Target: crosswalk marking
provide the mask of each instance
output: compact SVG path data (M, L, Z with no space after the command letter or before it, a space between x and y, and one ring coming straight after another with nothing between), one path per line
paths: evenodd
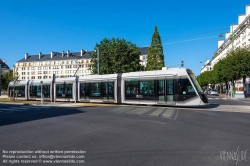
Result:
M150 114L152 116L159 116L164 110L162 108L158 108L158 109Z
M221 99L225 100L229 98L208 98L210 100L215 99L218 100L216 99Z
M137 109L133 109L127 112L129 114L134 114L141 115L146 113L152 109L150 108L135 108Z
M14 109L5 108L1 108L0 111L7 111L11 110L12 111Z
M119 113L123 113L128 111L134 108L131 107L121 107L111 110L111 112Z
M123 107L119 107L109 111L111 112L119 114L132 114L144 116L153 117L170 118L171 118L175 111L175 109L167 108L159 108L155 109L154 107Z
M18 109L22 109L23 110L28 109L30 108L17 107L8 107L11 109L15 109L13 110Z
M20 106L18 107L14 107L0 108L0 113L8 113L19 112L31 110L37 110L50 108L47 106Z
M163 112L162 117L167 118L171 117L173 115L174 111L174 109L166 109L164 113Z

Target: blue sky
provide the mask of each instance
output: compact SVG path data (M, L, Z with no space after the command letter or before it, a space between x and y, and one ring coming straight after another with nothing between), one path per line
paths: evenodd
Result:
M0 3L0 18L1 22L0 35L1 42L0 47L1 54L0 58L5 60L8 65L12 68L15 62L23 58L25 53L32 55L36 55L40 52L46 54L52 51L60 52L69 50L73 52L81 51L79 49L90 50L94 50L95 45L105 38L122 38L135 44L140 47L146 46L150 46L151 41L155 26L157 26L160 34L163 46L165 59L165 65L178 64L183 60L186 68L190 68L197 75L199 75L202 64L200 63L212 57L217 48L217 41L225 37L219 38L218 34L230 31L230 24L238 24L238 14L245 14L246 5L250 4L248 0L211 0L207 1L197 0L177 0L173 1L159 0L68 0L10 0L6 1L2 0ZM171 67L178 67L178 65L174 65Z

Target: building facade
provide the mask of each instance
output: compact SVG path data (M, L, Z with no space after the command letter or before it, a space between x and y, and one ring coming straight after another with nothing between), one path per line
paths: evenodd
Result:
M1 59L0 58L0 62L1 68L0 67L1 72L0 73L5 74L3 73L10 72L10 68L9 67L5 62L5 60Z
M18 73L19 79L20 80L41 79L52 78L54 73L58 77L71 77L76 75L81 76L86 76L92 74L90 69L91 65L91 59L90 54L92 53L85 50L80 50L80 52L72 52L68 51L66 52L62 51L61 53L57 52L52 52L49 54L42 54L41 52L37 55L29 55L27 52L24 56L24 58L16 62L13 70ZM140 57L141 61L141 65L146 65L148 47L144 47L139 50L143 53Z
M247 5L246 8L246 13L238 16L238 24L234 24L229 27L230 28L230 32L225 33L225 40L219 40L218 43L218 48L215 52L212 58L208 63L207 61L203 67L202 65L201 73L205 72L203 71L208 71L213 69L214 65L220 60L227 56L227 53L233 49L237 49L235 48L250 46L250 5Z
M141 62L140 63L145 69L147 62L147 60L148 56L147 58L148 52L149 47L141 47L140 50L141 53L140 58Z

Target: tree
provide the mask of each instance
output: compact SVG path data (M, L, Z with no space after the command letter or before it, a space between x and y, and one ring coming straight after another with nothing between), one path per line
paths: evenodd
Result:
M209 84L213 84L211 85L215 84L215 80L213 75L213 71L206 71L202 73L197 77L197 79L198 81L201 86L202 87L206 86L206 88Z
M227 87L228 79L229 77L227 72L226 71L227 67L226 66L226 62L225 58L222 59L218 61L220 62L217 62L214 66L213 71L215 72L213 72L215 84L216 83L220 84L220 94L222 90L221 88L223 84L222 83L224 82L226 86L227 91L228 89L228 85Z
M234 82L236 79L243 78L243 83L245 87L245 80L247 76L250 76L250 65L249 67L250 59L250 54L249 47L244 47L242 48L238 48L229 52L228 53L226 59L227 66L226 68L226 72L230 74L228 74L228 78L232 83L232 91L234 97L235 82L234 84Z
M10 82L14 80L13 71L14 70L10 70L10 72L3 73L2 78L2 88L6 90L7 90L9 83Z
M159 35L157 26L156 25L154 32L153 37L152 35L152 40L151 44L149 48L148 54L148 58L146 68L147 71L152 70L161 70L164 65L164 57L162 44L160 35Z
M105 38L99 43L101 44L96 44L96 47L99 47L100 53L100 74L108 74L121 73L138 71L142 70L142 66L140 64L140 54L141 54L139 49L136 45L129 42L124 39L115 38L109 39ZM92 63L91 68L92 74L97 74L97 54L98 53L94 52L91 55L91 61Z

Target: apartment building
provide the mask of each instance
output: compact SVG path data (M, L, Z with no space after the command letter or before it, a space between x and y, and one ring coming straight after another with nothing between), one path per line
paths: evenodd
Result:
M69 52L71 51L63 52L65 51L59 52L52 52L49 54L42 54L41 52L37 55L29 55L27 52L22 60L17 61L14 67L15 72L18 72L19 78L21 80L37 79L41 79L52 78L54 73L57 77L71 77L76 75L81 76L86 76L92 74L90 69L91 65L91 59L90 54L92 53L85 50L80 50L80 52ZM139 48L143 55L140 55L141 63L142 65L146 65L148 47Z
M70 77L75 75L76 74L79 76L83 76L90 75L91 70L89 70L91 63L90 54L91 53L85 50L80 50L80 52L72 52L68 51L66 52L62 51L61 53L57 52L52 52L49 54L42 54L40 51L38 55L29 55L27 52L22 60L17 61L14 68L15 72L18 72L19 78L21 80L37 79L41 79L52 78L53 74L56 74L56 77Z
M148 56L147 58L148 52L149 47L141 47L140 50L141 53L140 58L141 62L139 63L143 66L144 66L145 69L147 62L147 60Z
M1 72L0 73L5 74L3 73L10 72L10 69L8 65L6 64L4 59L0 59L0 61L1 69L0 67Z
M246 13L244 14L238 15L238 24L229 25L231 26L229 27L230 31L231 32L225 33L225 40L219 40L218 43L218 48L215 52L212 58L208 63L207 61L203 67L202 65L201 73L205 72L203 71L208 71L213 69L214 65L221 59L227 56L227 53L233 49L235 49L239 47L243 47L248 46L250 45L250 5L247 5L246 8Z

